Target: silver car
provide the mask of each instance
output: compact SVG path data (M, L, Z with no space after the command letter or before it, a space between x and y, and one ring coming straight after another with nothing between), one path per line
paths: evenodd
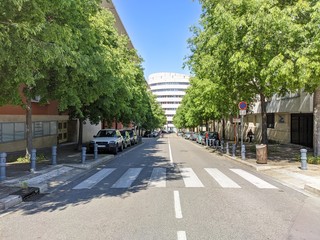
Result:
M115 129L101 129L94 137L93 135L94 139L89 143L89 151L92 152L94 151L94 144L97 144L98 150L103 150L111 152L116 155L118 151L123 151L124 146L123 145L123 138L119 130Z

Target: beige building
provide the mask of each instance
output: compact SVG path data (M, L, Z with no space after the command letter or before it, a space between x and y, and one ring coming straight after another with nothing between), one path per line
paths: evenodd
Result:
M309 94L305 92L301 91L294 94L289 94L283 97L273 96L267 103L267 126L268 140L272 142L297 144L313 148L313 94ZM262 138L261 133L262 129L261 124L261 108L260 103L256 102L252 107L243 118L243 139L246 139L247 133L251 128L254 133L256 142L260 142ZM236 139L236 135L240 139L241 132L239 123L234 125L234 118L232 116L225 124L225 138L231 140ZM223 122L215 122L209 127L212 129L216 129L222 137Z

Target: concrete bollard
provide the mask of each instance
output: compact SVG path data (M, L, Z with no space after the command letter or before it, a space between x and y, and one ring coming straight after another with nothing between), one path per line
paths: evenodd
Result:
M52 165L56 165L57 163L57 146L52 146L52 154L51 163Z
M0 156L0 181L2 181L6 179L6 160L7 154L5 153L1 153Z
M82 164L84 164L86 160L86 147L82 147L81 160Z
M236 153L236 144L233 144L232 149L232 156L235 157Z
M33 174L36 170L36 149L32 149L31 152L31 157L30 161L31 159L31 165L30 170Z
M226 154L229 154L227 155L231 154L229 152L229 143L227 141L226 146Z
M302 149L300 150L301 156L301 169L303 170L307 170L307 151L306 149Z
M98 159L98 145L96 142L94 145L94 158L95 160Z
M241 148L241 154L242 160L245 160L245 156L246 150L245 149L245 145L243 144Z

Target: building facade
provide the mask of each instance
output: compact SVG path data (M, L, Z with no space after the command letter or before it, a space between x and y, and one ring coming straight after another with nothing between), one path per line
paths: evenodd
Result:
M300 92L287 94L286 96L279 96L275 95L267 101L267 129L268 139L270 142L283 143L289 143L296 144L312 148L313 146L313 129L314 125L313 112L314 105L313 100L314 96L313 94L309 94L303 91L298 91ZM246 140L247 132L251 129L254 133L255 142L259 143L262 138L262 126L261 107L260 102L255 102L257 103L250 104L250 108L247 112L243 119L243 131L242 136ZM233 121L239 117L238 116L234 116L224 122L222 121L214 121L209 128L217 130L223 137L223 129L225 129L225 136L226 140L233 140L241 137L240 124Z
M175 114L178 107L181 103L182 99L185 94L186 90L190 84L189 82L190 78L188 75L176 73L166 72L162 72L158 73L151 74L148 78L148 84L151 91L156 97L157 101L161 106L164 109L167 120L167 124L163 127L168 131L177 131L173 123L173 117Z

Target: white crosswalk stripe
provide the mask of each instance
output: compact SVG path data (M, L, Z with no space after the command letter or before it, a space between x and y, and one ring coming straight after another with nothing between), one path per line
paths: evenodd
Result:
M204 187L204 186L200 180L192 169L193 168L180 168L180 172L182 176L183 180L185 184L185 187Z
M172 181L167 179L167 173L170 177L170 170L168 174L167 168L161 167L157 167L152 169L151 175L147 175L148 180L144 178L144 182L147 182L148 187L161 188L167 188L167 181ZM85 180L76 185L73 189L90 189L114 172L116 173L117 168L104 168ZM210 175L206 175L214 179L222 188L231 188L238 189L242 187L228 176L221 171L216 168L204 168L204 170ZM112 188L129 188L142 172L143 168L129 168L125 173L121 175L111 187ZM192 168L178 168L183 181L185 188L201 188L205 187ZM278 188L252 174L241 169L229 169L229 170L257 187L263 189L276 189ZM178 180L175 184L181 184Z
M278 188L274 186L259 178L241 169L229 169L240 176L249 182L253 184L259 188L264 189L276 189Z
M166 187L166 168L154 168L151 175L150 180L148 185L151 187Z
M112 185L112 188L127 188L131 186L131 185L138 176L142 170L142 168L130 168L124 173L116 183Z
M91 188L99 182L110 174L116 169L114 168L107 168L103 169L98 172L82 182L73 188L74 189L89 189Z
M221 187L226 188L241 188L240 186L224 174L222 172L215 168L205 168L205 169L208 173L211 176L216 180Z

